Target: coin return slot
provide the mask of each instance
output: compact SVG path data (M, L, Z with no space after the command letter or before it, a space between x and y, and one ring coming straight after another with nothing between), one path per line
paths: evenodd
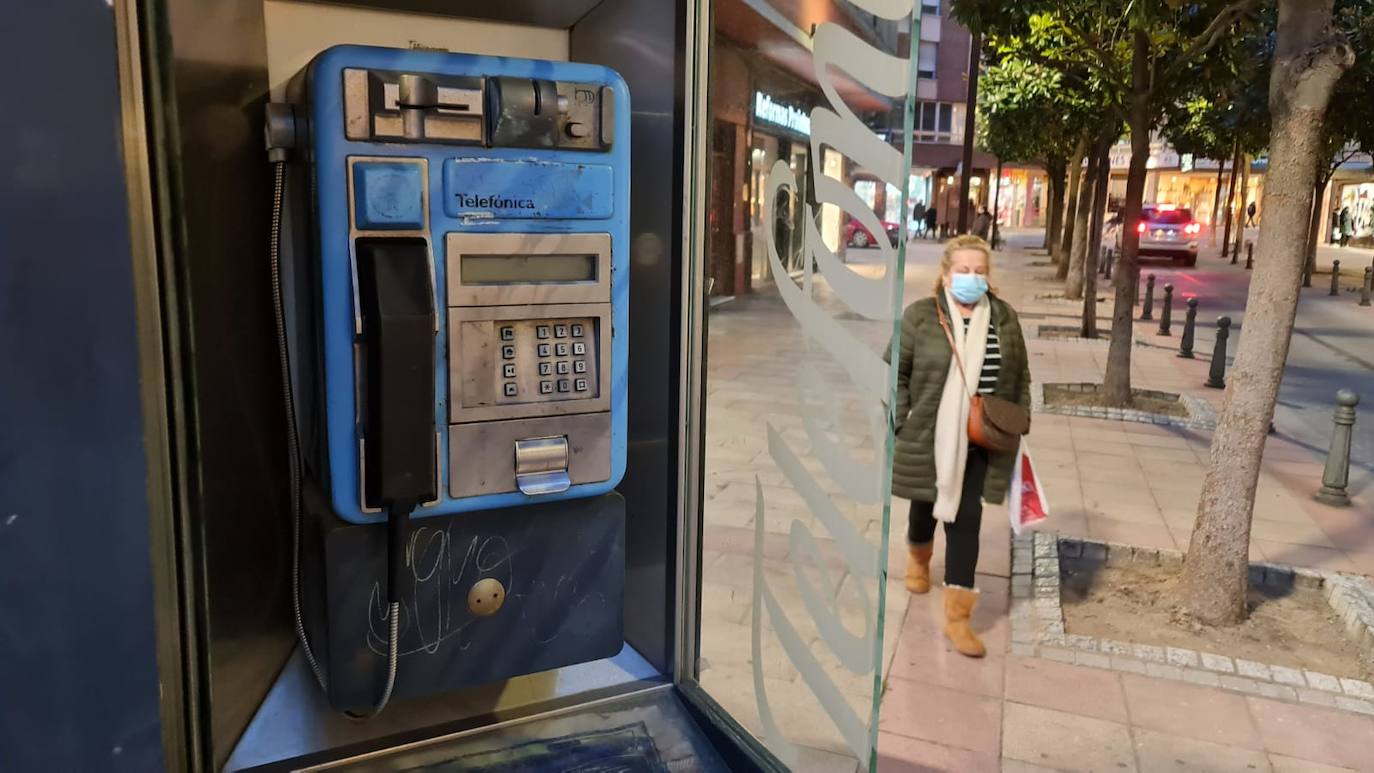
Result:
M566 436L517 440L515 444L515 460L516 482L520 491L528 496L546 495L566 491L571 485L568 469L569 457L568 441Z

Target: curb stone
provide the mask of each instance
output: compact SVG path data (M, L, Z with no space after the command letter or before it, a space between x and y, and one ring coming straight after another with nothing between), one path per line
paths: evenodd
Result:
M1374 683L1183 648L1166 647L1065 633L1060 580L1062 558L1112 565L1135 563L1175 565L1182 562L1182 552L1073 538L1060 538L1050 531L1019 535L1012 541L1013 591L1011 650L1016 655L1180 681L1241 693L1370 715L1374 715ZM1296 587L1319 589L1366 656L1374 657L1374 584L1366 577L1258 562L1249 567L1252 583L1281 590Z

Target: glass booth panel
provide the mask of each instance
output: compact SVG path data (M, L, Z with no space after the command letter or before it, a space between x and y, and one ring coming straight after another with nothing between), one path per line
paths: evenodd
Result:
M694 417L702 433L694 458L701 478L699 501L687 503L699 518L699 627L686 676L779 762L793 770L865 770L873 768L883 663L891 661L883 636L886 613L905 604L905 592L887 582L894 370L886 363L900 313L912 183L909 176L916 74L911 41L919 39L915 3L897 0L807 5L720 0L713 5L709 66L711 126L702 143L734 138L730 148L711 147L710 174L731 176L724 188L741 192L734 201L712 196L702 207L712 230L711 255L696 257L689 280L717 288L693 319L688 374L699 368ZM731 224L737 239L720 238L721 224Z

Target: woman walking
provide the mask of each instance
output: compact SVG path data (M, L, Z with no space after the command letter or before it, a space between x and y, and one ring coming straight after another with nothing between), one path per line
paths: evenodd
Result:
M953 238L945 246L933 295L907 306L901 323L895 419L896 441L893 468L893 494L911 500L908 524L909 560L904 584L911 593L927 593L930 588L930 566L937 523L943 523L945 535L944 632L958 652L971 657L983 657L986 648L968 624L978 597L975 582L983 501L1000 504L1007 494L1020 435L1029 429L1030 376L1024 339L1015 311L989 290L991 248L983 239L968 235ZM976 423L985 411L1012 415L1012 423L1024 422L1008 440L996 444L981 436L970 442L971 412Z

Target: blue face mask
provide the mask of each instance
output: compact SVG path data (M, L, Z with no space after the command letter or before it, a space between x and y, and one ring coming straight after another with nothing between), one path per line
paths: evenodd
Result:
M968 305L972 305L978 302L988 291L988 284L985 276L971 273L965 274L951 274L950 281L950 290L953 296L961 303Z

